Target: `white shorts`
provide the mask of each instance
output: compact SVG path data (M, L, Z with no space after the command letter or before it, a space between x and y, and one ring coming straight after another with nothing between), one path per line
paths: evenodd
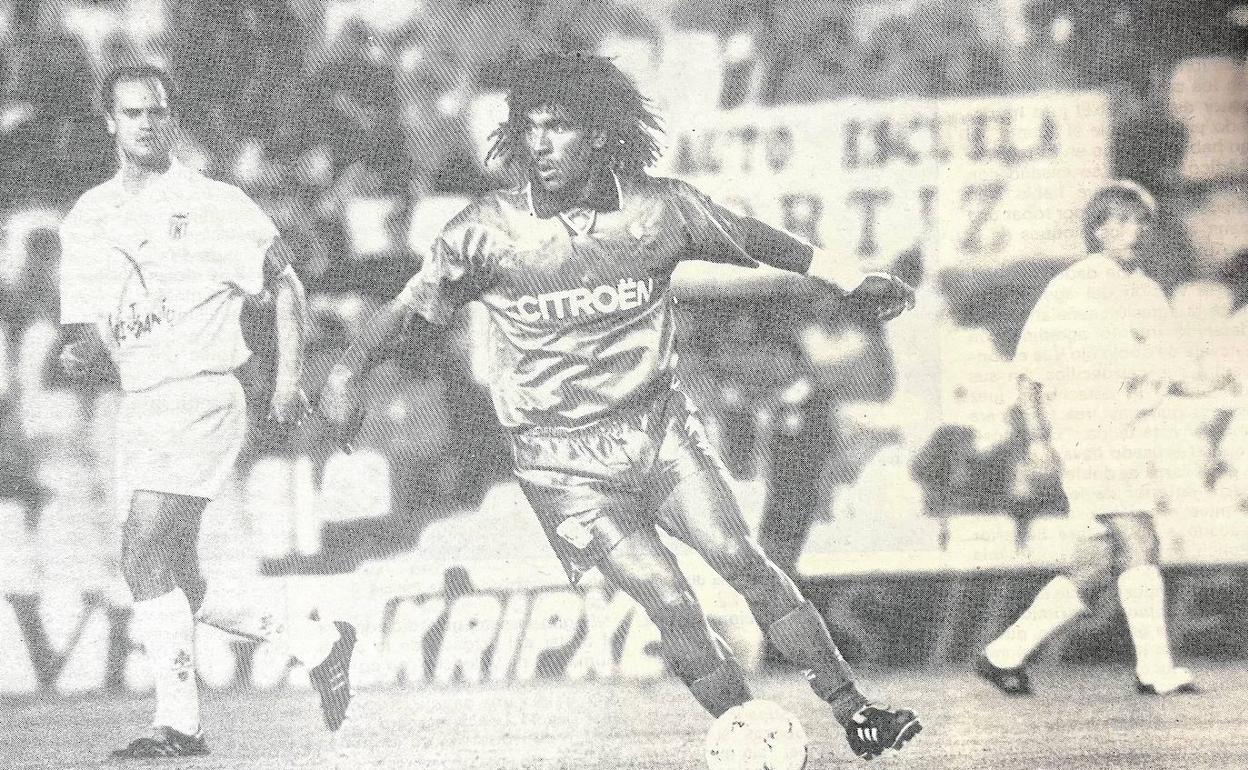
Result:
M1118 513L1154 513L1159 499L1153 450L1147 428L1138 422L1127 425L1089 422L1082 425L1076 423L1054 424L1052 442L1062 464L1061 478L1068 501L1072 523L1085 525L1095 530L1101 530L1097 516Z
M118 411L116 437L116 467L117 503L124 519L134 491L143 490L211 499L218 494L229 476L245 440L247 422L245 397L240 382L231 374L205 374L167 382L148 390L123 394Z

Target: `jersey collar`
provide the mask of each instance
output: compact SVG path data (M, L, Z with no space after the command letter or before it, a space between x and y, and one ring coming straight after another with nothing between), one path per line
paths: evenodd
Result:
M116 205L120 206L125 201L135 197L164 191L188 178L192 171L175 157L171 155L168 169L162 173L143 190L138 193L130 193L125 190L122 178L122 172L120 167L111 181L118 195Z
M539 186L535 186L531 181L525 182L525 194L530 210L535 216L545 219L558 215L563 215L574 218L586 211L599 212L619 211L622 207L623 193L620 180L615 171L611 169L610 174L611 183L607 184L607 178L600 174L596 175L596 181L591 186L588 196L583 205L563 211L559 210L549 195Z

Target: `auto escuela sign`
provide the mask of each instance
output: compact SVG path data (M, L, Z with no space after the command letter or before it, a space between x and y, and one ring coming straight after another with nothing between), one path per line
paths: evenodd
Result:
M922 242L940 267L994 268L1022 259L1052 257L1069 259L1083 250L1078 215L1092 192L1109 176L1109 112L1104 94L1054 92L995 98L875 102L854 100L775 108L743 107L670 125L671 137L659 172L687 179L724 206L780 226L837 257L850 254L866 267L884 268L899 254Z

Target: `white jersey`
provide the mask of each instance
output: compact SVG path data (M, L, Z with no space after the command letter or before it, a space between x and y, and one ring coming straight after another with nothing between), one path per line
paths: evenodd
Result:
M225 373L243 364L250 355L239 321L245 297L263 291L264 256L278 234L270 218L238 188L208 178L174 161L169 169L137 194L125 191L119 175L84 193L61 224L61 323L96 323L118 368L124 390L132 392L206 372Z
M1065 423L1123 427L1133 422L1138 414L1157 404L1169 383L1180 376L1180 362L1175 360L1176 348L1169 342L1174 333L1170 305L1159 285L1141 272L1126 270L1114 259L1094 254L1076 263L1051 280L1023 328L1015 357L1016 371L1043 385L1044 404L1057 432Z

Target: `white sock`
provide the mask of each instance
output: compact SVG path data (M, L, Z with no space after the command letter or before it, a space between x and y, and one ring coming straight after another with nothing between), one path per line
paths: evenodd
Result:
M1163 578L1158 567L1154 565L1138 565L1123 572L1118 579L1119 599L1125 615L1136 654L1137 664L1137 674L1144 683L1151 683L1159 676L1170 672L1174 667L1168 636Z
M236 635L272 644L278 649L309 667L314 666L326 658L339 635L333 623L289 616L282 602L277 597L228 595L222 591L210 586L203 604L195 617L197 621Z
M167 726L189 735L197 734L200 726L199 703L194 661L194 622L186 596L180 588L175 588L170 592L149 600L135 601L133 611L136 636L143 644L153 672L157 709L153 724Z
M1066 575L1059 575L1044 586L1021 616L995 640L985 648L985 654L991 663L1000 668L1012 669L1021 666L1029 655L1053 633L1087 609L1074 582Z

